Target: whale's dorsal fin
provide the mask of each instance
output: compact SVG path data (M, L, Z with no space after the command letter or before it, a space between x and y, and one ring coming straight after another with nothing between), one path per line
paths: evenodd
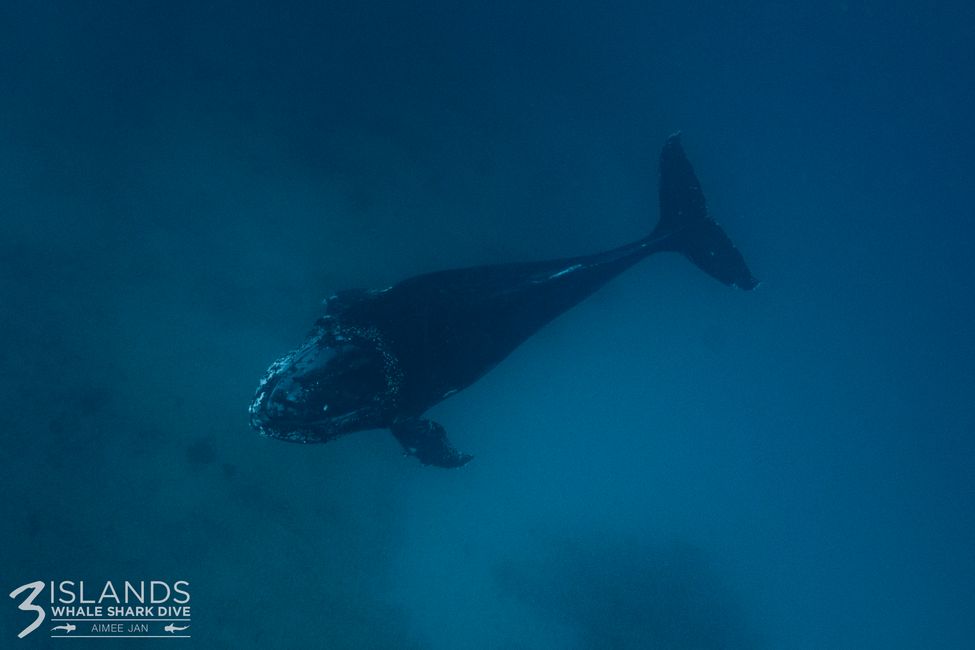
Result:
M403 447L407 455L416 456L422 464L448 468L461 467L470 461L474 456L460 452L454 448L448 439L444 427L438 423L430 420L415 418L408 418L395 422L390 428L392 433Z

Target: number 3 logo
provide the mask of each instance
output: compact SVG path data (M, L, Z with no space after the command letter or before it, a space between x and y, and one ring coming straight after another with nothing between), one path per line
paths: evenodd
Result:
M38 628L46 617L45 609L32 603L45 587L45 583L40 580L20 586L9 594L9 598L16 598L23 592L29 589L33 590L17 608L23 611L31 611L36 612L37 618L27 627L18 634L18 638L22 638L29 634Z

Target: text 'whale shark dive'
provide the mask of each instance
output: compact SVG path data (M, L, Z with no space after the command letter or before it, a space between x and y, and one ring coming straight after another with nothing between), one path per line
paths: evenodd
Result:
M682 253L699 268L725 284L751 291L758 283L728 236L708 215L703 192L676 133L668 139L661 153L659 183L659 222L649 236L628 245L597 254L548 261L493 265L435 272L410 278L384 290L345 290L327 299L325 311L301 346L273 363L262 378L249 410L251 425L263 435L291 442L324 443L347 433L387 427L407 452L424 464L446 467L461 467L473 458L454 449L441 425L422 416L428 409L479 379L543 326L649 255L663 251Z

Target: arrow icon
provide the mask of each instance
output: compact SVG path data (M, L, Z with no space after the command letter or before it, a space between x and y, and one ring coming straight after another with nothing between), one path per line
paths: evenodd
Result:
M51 629L51 631L64 630L66 634L69 634L75 630L76 630L76 626L71 623L66 623L68 624L56 626Z
M183 631L189 628L189 625L182 627L176 626L173 622L164 627L163 630L172 634L178 631Z

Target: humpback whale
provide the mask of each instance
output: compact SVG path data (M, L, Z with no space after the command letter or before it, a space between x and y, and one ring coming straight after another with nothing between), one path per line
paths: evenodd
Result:
M587 297L634 264L657 252L679 252L702 270L726 285L751 291L758 283L724 230L708 214L704 195L678 135L669 136L661 152L659 172L659 220L648 236L624 246L594 254L554 260L483 266L434 272L415 276L383 290L345 290L327 298L325 312L299 347L272 363L263 376L249 409L251 426L265 436L296 443L323 443L354 431L388 428L406 451L424 464L450 468L465 465L473 457L454 448L441 424L422 417L428 409L479 379L547 323Z

